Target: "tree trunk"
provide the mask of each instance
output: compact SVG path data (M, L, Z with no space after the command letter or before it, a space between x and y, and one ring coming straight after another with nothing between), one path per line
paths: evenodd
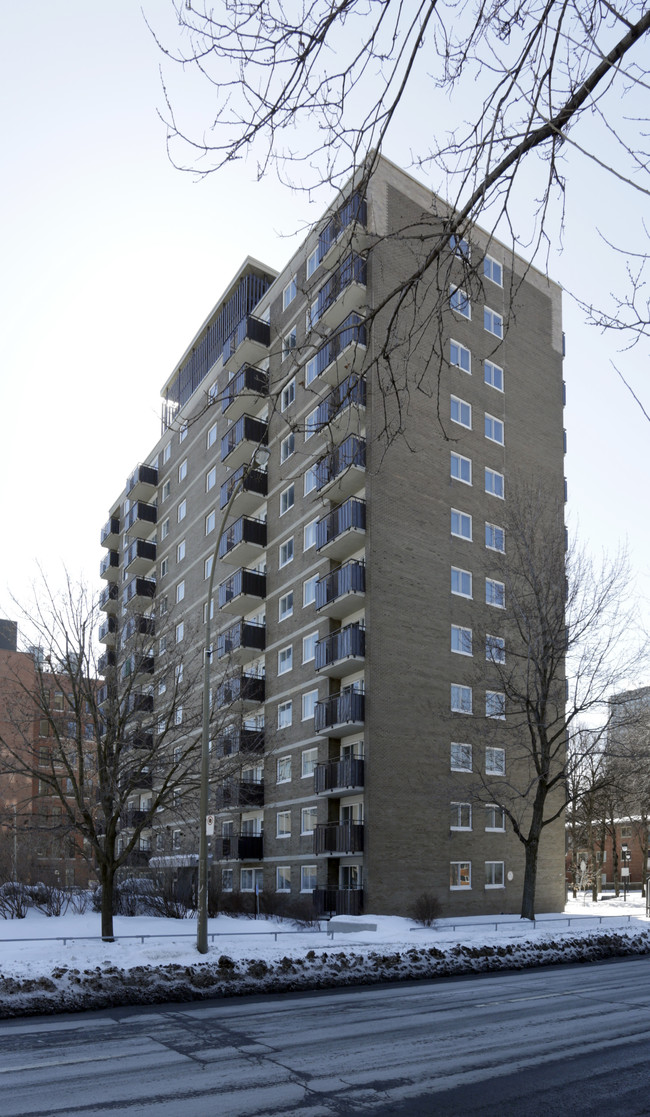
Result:
M539 842L539 838L529 838L525 845L525 869L522 896L521 919L535 920L535 898Z
M115 870L113 865L102 864L100 868L101 891L101 928L102 940L108 942L114 941L113 921L114 901L114 884Z

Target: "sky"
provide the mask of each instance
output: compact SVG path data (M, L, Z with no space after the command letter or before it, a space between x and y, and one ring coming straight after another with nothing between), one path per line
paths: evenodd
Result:
M166 152L160 52L133 0L96 5L83 0L35 0L29 5L4 5L0 60L4 169L0 182L2 234L1 417L0 458L5 535L0 572L0 616L17 617L11 598L27 601L38 561L51 579L60 580L63 565L99 588L100 528L131 470L148 452L160 433L160 387L247 254L279 269L329 200L292 193L272 177L256 183L253 166L243 162L201 180L172 166ZM616 364L650 412L647 341L621 354L619 337L589 328L569 294L563 302L566 340L568 519L594 557L628 547L640 617L650 628L650 518L645 513L649 423L612 366ZM614 215L636 247L643 212L588 161L577 161L568 186L562 250L553 242L548 263L550 276L587 301L615 289L624 273L625 258L614 259L597 232L601 214ZM408 170L421 135L422 116L406 114L384 153ZM183 89L184 103L200 119L209 119L209 90L196 81ZM170 29L168 0L144 4L163 32ZM181 89L182 76L163 68L166 80Z

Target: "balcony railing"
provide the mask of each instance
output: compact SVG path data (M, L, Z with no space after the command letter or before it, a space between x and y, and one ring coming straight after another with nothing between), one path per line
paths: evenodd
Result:
M329 606L336 606L336 602L341 599L356 595L365 595L365 566L363 562L353 560L342 565L317 581L315 606L317 611L325 609Z
M138 577L131 580L127 585L123 591L123 602L125 606L137 598L146 599L154 598L156 585L155 581Z
M366 328L359 314L353 312L342 323L335 332L317 351L314 358L315 363L314 367L313 378L320 375L333 364L350 345L357 344L366 347Z
M317 550L321 549L328 545L348 531L365 532L366 526L366 501L356 498L351 498L335 508L317 522L316 528L317 542Z
M314 724L315 732L320 733L327 733L332 736L344 736L350 726L350 732L356 726L363 724L365 717L365 695L352 688L347 688L342 691L316 703Z
M359 822L343 822L339 823L331 823L317 824L314 834L314 853L345 854L362 852L364 847L364 824Z
M109 616L100 624L98 637L100 642L107 643L114 643L117 631L117 621L115 617Z
M157 550L156 544L139 538L133 541L130 545L126 553L125 562L125 567L132 574L147 573L153 564L155 563Z
M235 860L245 860L258 861L263 858L263 835L234 835L216 839L216 859Z
M127 697L127 710L128 714L137 713L153 713L154 703L153 695L142 692L137 692L133 691Z
M104 587L100 594L99 601L100 609L107 611L117 608L117 603L119 596L119 587L117 583L112 583Z
M264 780L257 781L233 780L225 783L215 791L215 809L222 809L229 806L245 808L264 806Z
M220 494L220 506L222 510L226 507L234 491L238 489L235 501L238 510L251 511L261 503L261 498L266 497L268 489L268 476L266 471L252 468L242 465L221 485Z
M150 616L136 615L128 618L124 626L124 640L128 640L137 635L150 637L155 635L155 618Z
M117 580L119 573L119 555L117 551L111 550L102 558L100 565L100 577L110 580Z
M98 657L97 665L99 674L104 675L108 670L116 665L116 654L114 650L110 649Z
M347 201L331 218L319 237L319 262L323 259L349 226L355 224L365 227L367 223L367 207L365 199L355 192Z
M318 407L316 419L316 424L318 431L330 423L343 411L350 406L366 407L366 378L353 373L339 384L335 386Z
M314 773L314 794L321 794L340 789L360 788L364 787L364 760L360 758L347 757L337 760L333 760L316 765Z
M119 540L120 526L120 521L118 517L110 517L106 524L101 528L101 545L106 547L115 546Z
M136 501L131 507L125 518L125 529L133 536L137 535L143 537L150 534L153 527L157 521L157 509L155 505L149 504L142 501Z
M326 455L317 462L315 466L317 488L319 492L342 475L342 474L352 466L365 471L366 459L366 444L365 439L351 435L332 452Z
M269 379L268 372L251 365L245 365L232 378L225 387L223 394L222 413L232 412L235 402L243 398L245 404L251 397L268 398L269 388Z
M256 622L248 622L240 621L218 636L217 643L217 658L220 659L226 656L234 655L240 651L250 650L253 658L260 651L264 650L266 629L264 624Z
M244 318L226 341L223 348L223 361L224 365L246 342L246 350L251 349L251 357L257 348L268 349L270 342L270 324L249 314Z
M130 829L143 823L150 819L151 811L130 808L120 813L120 823L122 827Z
M312 894L315 912L317 916L324 916L341 915L356 916L363 913L363 889L349 889L327 888L325 889L315 889Z
M256 550L265 548L267 540L267 525L265 521L242 516L227 528L222 537L219 544L219 558L224 559L238 548L254 554Z
M146 499L151 497L157 487L158 481L158 471L156 467L147 465L138 465L127 480L126 487L127 496L132 500L136 500L142 498Z
M263 752L265 739L263 726L256 728L248 728L244 726L234 726L218 735L216 742L216 755L220 757L244 753L258 754Z
M246 568L241 568L218 586L218 600L220 609L226 609L239 599L242 599L242 611L247 611L244 607L247 603L244 599L252 598L260 601L266 597L266 575Z
M363 660L365 656L365 627L358 623L352 623L328 635L316 642L315 669L326 674L342 676L349 673L358 666L358 662Z
M268 439L268 425L265 421L257 419L248 415L243 415L231 426L221 440L221 461L235 468L242 463L243 459L250 458L253 446L266 446Z
M242 672L224 681L217 689L217 706L221 709L238 702L256 704L265 702L265 677L252 673Z
M319 321L336 302L345 291L354 283L366 287L366 261L356 253L350 253L343 261L317 293L316 300L311 312L311 323L313 327Z

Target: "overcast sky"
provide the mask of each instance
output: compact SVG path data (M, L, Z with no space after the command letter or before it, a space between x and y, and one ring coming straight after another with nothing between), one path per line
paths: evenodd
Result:
M38 559L55 580L63 563L99 586L100 529L130 470L145 456L160 433L160 387L247 253L279 269L299 241L290 235L318 216L328 199L312 204L271 179L256 184L252 168L243 163L200 181L171 167L165 150L165 129L157 114L162 105L160 54L133 0L114 0L101 6L82 0L34 0L29 4L4 4L0 75L3 107L2 242L2 435L0 445L4 524L0 587L0 616L16 615L8 596L25 597ZM650 520L647 509L649 423L611 366L614 359L650 412L647 343L617 355L618 338L590 330L568 296L565 301L569 519L595 554L628 544L644 615L650 598ZM596 232L600 213L624 210L630 231L641 218L617 192L617 186L585 162L569 181L563 252L552 251L548 273L565 287L588 299L610 291L620 280L622 262L615 263ZM410 150L416 150L423 123L419 108L385 154L408 169ZM146 9L160 19L169 8L166 0L150 1ZM209 93L195 84L197 119Z

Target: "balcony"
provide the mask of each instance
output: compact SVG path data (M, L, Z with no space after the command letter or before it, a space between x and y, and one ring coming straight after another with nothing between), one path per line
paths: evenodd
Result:
M265 647L265 625L255 622L248 622L240 621L218 636L217 641L217 659L228 657L232 663L247 663L258 657Z
M251 673L242 672L224 681L217 689L217 708L222 709L237 704L247 707L257 705L265 701L265 677Z
M157 509L155 505L145 503L141 501L136 501L131 507L125 518L125 529L132 538L145 538L151 535L153 528L157 521Z
M366 446L365 439L350 434L336 449L319 460L315 466L317 485L317 490L321 496L326 496L330 499L343 500L360 490L365 484Z
M360 758L347 757L342 759L330 761L316 765L314 773L314 793L328 795L361 790L364 786L364 760Z
M355 418L358 426L359 411L366 406L366 378L354 373L348 376L329 393L317 408L316 426L318 431L327 427L332 440L351 429Z
M231 780L225 782L222 786L217 788L215 794L215 808L218 810L230 807L244 808L259 807L264 805L264 780L254 781L243 781Z
M323 331L335 329L351 312L359 310L362 306L366 290L366 261L356 253L350 253L318 291L311 313L311 325L315 327L318 323Z
M145 692L133 691L126 698L127 714L152 713L154 708L154 702L153 695Z
M121 674L122 679L126 679L141 674L154 674L155 663L153 654L132 654L125 659L122 665Z
M233 725L219 734L216 740L216 756L221 757L233 755L238 753L257 754L263 753L265 737L263 725L250 728L244 725Z
M142 729L138 729L125 743L131 748L138 749L143 749L149 752L153 749L153 734Z
M314 854L333 854L342 855L362 852L364 847L364 824L357 822L344 822L340 823L333 823L317 824L314 834Z
M120 526L120 522L118 517L112 515L101 530L101 546L114 549L119 545Z
M253 366L245 365L230 379L223 392L222 411L229 420L235 421L246 413L255 413L267 401L269 393L269 377L267 372Z
M142 606L148 604L155 595L156 582L152 580L138 577L131 580L127 585L123 591L123 603L125 606L133 602Z
M223 362L224 366L236 356L238 365L255 365L257 361L262 360L267 356L270 343L270 324L249 314L244 318L226 341L223 348Z
M230 468L235 469L247 463L251 462L258 447L267 445L268 437L268 424L264 421L245 414L231 426L221 440L221 461Z
M231 509L239 514L251 514L257 510L266 498L268 489L268 476L266 471L242 465L221 485L220 494L220 509L225 509L229 502L231 497L236 490Z
M101 675L105 675L107 671L116 666L116 654L114 650L110 649L98 657L97 663L98 673Z
M143 575L148 574L155 562L157 549L155 542L148 542L143 539L139 538L131 543L126 553L125 560L125 567L131 575Z
M153 637L155 634L155 618L151 616L137 615L128 618L124 627L124 641L129 640L135 636L142 636Z
M367 207L365 199L356 192L332 215L319 237L319 263L328 265L334 254L334 247L353 243L363 247L368 239L365 230L367 223Z
M340 678L363 666L365 658L365 627L357 622L346 626L317 641L316 646L315 669L321 674Z
M358 314L354 313L344 320L335 334L330 336L307 363L307 369L310 384L317 376L322 376L324 381L336 385L352 374L358 374L365 360L366 346L366 328Z
M234 835L216 839L215 846L215 855L217 859L224 860L259 861L263 859L263 835Z
M338 506L317 522L316 528L317 540L317 551L335 560L341 561L348 558L356 551L365 545L366 515L366 501L356 498L351 498Z
M121 863L127 867L138 868L147 868L152 854L151 850L133 849L126 857L123 863Z
M365 562L352 560L337 568L317 581L315 606L318 614L340 619L359 608L365 598Z
M117 613L119 606L119 586L116 582L112 582L101 591L99 599L99 608L107 613Z
M315 889L312 894L315 912L318 917L340 915L356 916L363 913L363 889L349 889L327 888L325 889Z
M365 695L352 688L345 688L344 690L316 703L315 707L314 732L330 737L340 738L361 730L364 726L365 714Z
M120 565L118 552L114 550L110 550L102 559L100 563L100 577L112 582L117 582L119 579L119 569Z
M120 813L120 824L122 828L131 829L142 824L147 822L151 823L151 811L130 808Z
M267 526L266 521L242 516L228 527L222 536L219 545L219 559L229 564L247 566L251 564L255 565L266 547L267 537Z
M98 637L100 642L110 646L114 646L116 642L117 626L117 619L113 616L109 616L100 624Z
M132 501L149 501L156 493L158 482L158 471L156 467L145 465L138 465L127 480L126 487L127 497Z
M219 608L224 611L244 615L257 606L266 596L266 575L245 568L241 568L218 586L218 598Z

